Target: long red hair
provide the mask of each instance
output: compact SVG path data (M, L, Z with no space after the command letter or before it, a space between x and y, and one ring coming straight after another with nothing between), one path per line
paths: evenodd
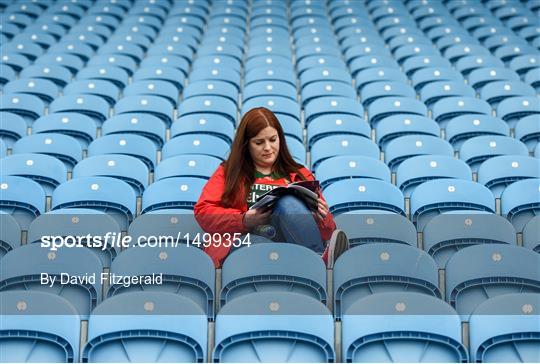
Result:
M275 114L267 108L261 107L254 108L245 113L241 120L236 132L228 159L223 163L225 175L225 188L222 197L222 204L227 207L238 206L245 202L247 193L255 180L255 167L249 151L249 140L254 137L262 130L269 126L277 130L279 140L280 144L278 156L274 164L273 171L281 175L287 176L291 173L297 173L301 179L305 179L298 170L304 166L294 161L288 149L283 130Z

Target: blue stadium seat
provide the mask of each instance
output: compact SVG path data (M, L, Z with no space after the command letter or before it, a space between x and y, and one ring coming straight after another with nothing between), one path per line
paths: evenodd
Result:
M431 81L444 80L452 80L456 81L463 78L459 72L453 70L450 62L444 57L436 55L419 55L408 58L402 65L404 72L410 77L415 88L421 87L423 82L428 82L431 76Z
M298 75L300 76L303 72L313 67L319 67L324 66L338 68L342 68L347 67L343 60L339 57L335 55L312 55L304 58L299 62L297 64Z
M138 197L141 195L148 184L148 169L144 163L135 157L129 155L117 154L106 154L102 155L95 155L84 159L77 164L73 169L72 178L77 178L91 176L100 176L117 178L130 184L133 188Z
M4 44L0 47L0 51L2 54L14 52L19 54L25 57L32 63L35 59L44 54L45 50L37 44L32 42L25 41L27 42L21 41L23 42L9 42Z
M239 72L234 71L230 68L220 65L213 65L213 67L200 67L195 69L190 73L189 80L190 83L200 82L217 81L226 82L233 85L239 92L240 88L241 77ZM246 75L246 85L248 79Z
M162 160L164 160L175 155L188 154L201 154L213 156L223 160L225 159L229 152L230 146L226 141L214 135L200 134L189 134L185 135L180 135L171 139L163 146L162 153Z
M52 82L45 79L20 78L9 82L3 87L3 93L8 94L14 94L18 93L23 94L27 94L39 97L43 102L47 104L51 102L54 98L58 96L58 87Z
M401 163L396 170L396 185L403 193L406 198L410 197L413 193L416 187L422 183L433 179L444 178L454 178L466 180L472 180L472 172L468 165L464 162L454 158L450 155L433 155L420 155L409 158Z
M2 317L0 324L0 330L2 334L0 341L0 362L29 362L36 361L47 362L70 363L77 362L79 357L80 327L80 317L75 308L69 301L59 296L47 292L29 291L17 291L0 292L0 313Z
M536 91L538 94L540 91L540 77L539 75L540 67L536 67L528 71L525 75L523 79L526 83L532 86Z
M450 97L437 101L432 108L432 118L440 124L443 128L449 120L458 116L468 114L491 115L491 107L487 102L473 97Z
M516 72L520 75L522 75L526 73L530 70L536 67L540 62L540 57L536 54L539 52L533 48L529 46L521 47L510 47L504 50L509 52L508 58L511 59L508 65L510 69L514 70ZM515 48L519 48L519 52L515 52ZM525 52L527 53L521 55L519 54Z
M532 178L540 178L540 164L537 159L532 157L519 155L505 155L491 158L482 163L478 170L478 182L483 184L490 189L496 198L500 197L506 187L512 183L523 179Z
M297 96L296 88L292 84L281 81L260 81L258 82L253 82L246 86L243 91L243 101L245 102L252 98L259 96L269 96L271 97L280 96L288 98L296 102ZM186 93L184 91L184 96Z
M285 97L277 96L257 96L259 97L254 97L243 103L241 113L242 115L253 108L260 107L265 107L269 109L273 112L279 117L279 115L284 115L292 117L300 121L300 106L297 102Z
M0 63L0 84L4 85L5 84L10 82L11 81L16 79L16 74L14 70L6 64L2 63L1 65Z
M328 158L340 155L345 155L364 156L379 159L380 152L378 146L369 139L362 136L354 135L330 135L315 142L311 148L311 161L312 169L316 170L319 163Z
M381 148L385 149L389 142L401 136L412 134L421 135L430 135L438 137L440 133L439 125L434 121L426 117L418 115L402 115L398 114L387 117L378 122L376 128L376 137L377 143ZM395 127L399 124L399 128Z
M214 55L209 55L197 57L192 66L192 70L200 69L216 67L223 67L233 69L239 73L240 73L242 68L240 60L231 55L227 54L216 54ZM216 42L223 39L228 40L232 43L239 43L243 44L243 37L237 38L239 37L232 36L226 37L222 35L208 35L205 39L206 43L211 42L212 37L218 38ZM232 85L228 86L236 87Z
M321 67L316 67L310 68L304 71L299 77L301 88L303 88L314 82L322 81L331 82L339 82L344 83L349 85L353 82L350 74L347 69L342 68L326 67L327 66Z
M171 139L181 135L196 134L208 134L222 139L231 145L234 137L234 127L225 116L206 113L200 113L198 114L191 114L183 116L176 120L171 126Z
M172 85L176 88L177 92L181 92L183 88L185 77L183 72L174 67L170 66L155 65L147 67L143 68L140 68L134 73L133 78L133 82L140 81L163 81L167 82Z
M71 73L67 68L57 64L43 64L37 63L33 65L26 67L22 70L20 74L21 78L41 78L46 80L54 82L59 87L63 87L70 82L72 77Z
M96 124L93 119L83 114L68 112L63 112L46 115L41 117L35 121L32 127L33 134L63 134L72 137L78 141L83 149L86 149L88 145L96 137ZM72 161L71 163L76 163L76 161Z
M253 82L266 81L280 81L290 83L291 85L296 87L296 82L292 82L297 79L295 73L292 68L292 64L290 67L279 66L275 66L271 66L261 67L257 67L246 71L244 78L244 85L247 86Z
M247 60L244 65L246 73L257 68L264 68L270 66L279 67L280 69L284 68L290 70L292 66L292 61L285 57L277 56L273 56L261 55L252 57ZM263 33L265 35L270 34L274 34L278 32L283 32L283 31L273 27L269 27L264 29L260 27L260 30L254 29L254 33L258 31ZM298 63L299 71L304 69L300 67L301 63ZM281 35L286 34L288 37L288 31Z
M417 70L412 74L411 78L412 84L417 91L423 89L423 87L428 85L434 82L446 81L447 82L463 82L463 76L457 71L452 68L448 67L434 67L427 67Z
M480 98L488 102L492 107L496 108L499 103L507 98L516 97L536 97L536 91L530 86L520 81L508 82L510 81L498 81L496 82L492 82L485 86L480 91Z
M36 119L44 114L45 105L39 97L33 95L17 93L18 94L3 94L0 98L0 112L8 112L16 114L24 118L29 126Z
M540 214L540 178L527 178L527 179L515 182L511 184L506 188L501 196L501 215L505 216L514 226L517 232L521 232L526 225L531 219Z
M379 82L373 82L369 84L362 88L360 95L361 100L364 107L368 107L372 102L385 97L401 97L416 98L416 93L414 89L408 85L400 82L389 82L381 81Z
M399 114L414 115L427 116L427 107L421 102L415 99L399 97L387 97L389 98L378 99L370 104L367 109L369 117L369 121L372 126L376 127L378 122L387 117Z
M222 307L229 302L246 295L261 292L270 292L277 294L284 292L293 292L309 296L325 304L327 300L326 289L326 270L323 262L317 254L302 246L291 244L262 243L250 246L246 249L237 249L224 261L222 269L222 288L220 294L220 302Z
M520 80L518 75L513 71L507 68L503 67L481 67L471 72L468 76L468 82L470 86L477 90L481 89L485 86L494 82L506 81L509 82L519 82Z
M540 293L516 293L495 297L480 304L472 314L470 318L470 355L471 361L482 362L490 362L502 360L508 362L531 362L537 360L540 356L540 344L538 337L540 330L537 324L540 318L536 309L540 304Z
M26 57L18 53L14 52L4 52L2 58L2 63L6 65L16 72L20 72L23 69L29 66L31 63Z
M356 92L350 83L346 83L329 80L322 80L309 83L309 85L302 87L301 95L302 103L304 107L311 102L321 97L343 97L351 99L356 99Z
M140 67L146 67L160 65L164 66L168 65L177 69L181 71L186 75L189 68L189 62L184 58L178 56L172 55L156 55L152 56L148 56L141 62Z
M118 101L115 106L115 114L132 113L137 113L154 115L161 119L166 126L168 126L172 123L174 107L169 101L160 96L148 95L137 95L126 96Z
M64 298L72 304L82 319L87 318L91 311L100 302L102 284L99 278L103 268L98 256L88 249L83 249L64 247L53 250L40 244L27 244L11 251L2 258L2 271L0 275L0 291L45 291L55 294ZM75 276L81 277L97 275L95 282L66 281L66 273L71 277ZM41 284L41 276L44 272L49 275L49 284ZM64 282L60 280L64 272ZM52 277L56 277L55 281L51 282Z
M185 88L182 95L184 99L196 96L217 96L226 97L236 104L238 101L238 90L233 86L227 82L211 80L206 80L204 81L199 81L191 83Z
M165 127L156 116L145 114L142 115L138 113L126 113L107 119L102 126L102 135L117 134L137 134L152 140L158 149L162 148L165 138Z
M345 212L363 210L376 210L389 211L400 214L404 214L404 199L402 194L397 187L387 182L381 180L365 178L351 179L337 181L326 188L325 193L329 207L329 211L336 216Z
M45 192L39 184L31 179L18 176L6 176L2 175L0 178L0 188L2 191L0 198L0 211L11 214L17 221L23 230L26 230L30 222L45 211Z
M481 244L464 248L453 255L446 265L446 299L456 310L460 314L462 321L469 321L469 315L482 303L488 299L513 293L540 293L540 274L537 268L540 263L540 255L526 248L504 244Z
M52 210L71 208L84 208L93 209L106 212L116 219L115 220L123 231L127 229L128 224L134 217L136 210L136 195L130 185L122 181L115 178L98 176L96 177L82 177L70 180L57 187L53 193L52 198Z
M80 58L83 62L87 62L94 53L94 51L92 47L84 43L79 41L75 42L65 41L62 39L61 41L51 46L48 50L48 54L71 54L76 56Z
M540 240L538 236L538 232L540 227L540 216L535 216L534 218L530 219L528 223L526 224L522 234L523 240L523 246L533 250L540 253Z
M393 81L407 83L408 80L404 73L398 68L384 67L369 67L357 73L355 80L356 87L359 92L361 92L362 88L370 83L380 81Z
M193 247L185 246L181 243L177 245L175 233L168 246L163 241L161 246L146 246L127 248L113 261L110 272L119 276L130 276L163 275L163 283L141 283L127 287L123 286L121 283L111 284L107 293L108 298L125 293L143 290L147 292L170 292L195 302L212 321L214 317L214 299L215 273L213 263L209 256L199 249Z
M465 161L475 173L482 163L487 160L496 156L507 155L528 156L528 150L526 146L518 140L507 136L491 135L484 135L471 138L465 141L462 145L459 152L460 159Z
M451 145L443 139L430 135L406 135L394 139L387 144L384 150L385 162L394 173L398 168L401 163L409 158L421 155L433 155L453 157L453 149Z
M99 48L104 45L105 42L103 38L98 35L91 32L81 30L77 31L77 29L73 30L70 29L70 33L62 38L62 42L82 42L91 47L95 52Z
M175 177L194 177L206 179L209 179L221 163L221 160L215 157L207 155L202 155L191 154L187 155L179 155L168 158L164 160L155 168L154 179L156 181L166 178Z
M124 69L117 66L112 66L107 64L105 65L87 66L79 71L76 76L76 80L87 80L92 79L105 80L114 83L118 88L123 89L128 83L129 76L128 72Z
M539 115L530 115L520 119L515 126L515 138L521 141L526 144L530 152L533 152L534 148L540 140L540 123L538 123L539 119Z
M74 165L82 158L82 148L78 141L72 137L67 135L55 133L40 133L20 138L13 146L13 154L26 153L37 153L50 155L62 161L68 170L71 170Z
M0 168L2 175L9 175L29 178L40 184L47 196L50 196L55 187L66 181L67 175L67 170L64 164L59 160L49 155L33 153L19 153L0 159Z
M540 102L537 97L513 97L505 100L498 104L496 112L498 117L504 120L508 123L511 128L521 119L530 115L533 115L537 117L540 115Z
M375 67L379 68L399 70L399 65L392 56L385 55L364 55L356 58L351 62L349 66L352 76L359 80L360 78L358 77L360 73Z
M105 237L107 233L114 233L120 237L121 230L115 220L104 212L95 210L80 208L68 208L48 212L37 217L29 226L28 231L27 242L40 244L43 236L56 236L64 238L68 236L86 236L88 235ZM112 260L119 254L121 247L109 243L105 248L97 246L89 248L100 258L103 268L109 268Z
M1 211L0 214L0 225L2 228L0 231L0 259L6 254L10 251L20 246L21 242L21 229L17 221L8 213Z
M25 136L27 132L27 125L25 120L20 116L16 114L9 112L0 111L0 137L7 147L12 147L14 143L19 139ZM5 147L4 150L5 153Z
M459 317L453 309L443 301L435 297L425 294L413 292L390 292L371 295L354 303L344 314L342 320L342 361L347 362L468 362L467 350L461 343L461 328Z
M321 162L317 168L316 174L322 188L324 189L333 183L343 179L364 178L370 178L379 179L390 183L391 179L391 173L387 166L379 160L370 157L350 155L342 155L328 158Z
M109 360L120 362L133 361L144 362L165 361L204 362L206 358L207 336L207 323L206 316L199 306L187 298L168 292L130 292L107 299L93 311L88 324L88 340L82 352L82 362L97 362Z
M503 62L498 58L494 56L490 55L479 55L471 55L460 58L455 64L456 69L465 76L468 76L472 72L477 69L487 67L494 68L492 67L500 68L504 68L505 66Z
M88 79L82 80L74 81L68 84L63 90L63 95L76 95L85 94L99 96L108 103L111 108L115 104L119 97L120 89L113 83L109 81L97 79Z
M486 115L470 114L466 114L450 119L446 125L445 132L445 137L453 146L455 151L459 151L464 142L473 137L484 135L489 135L510 136L509 126L501 119Z
M470 55L479 56L491 56L491 53L487 49L482 46L478 44L465 43L463 44L457 44L449 47L445 50L444 55L450 62L454 64L462 58Z
M452 211L468 211L473 210L480 211L495 212L495 200L489 189L478 183L467 180L441 178L425 182L416 187L410 199L410 213L412 221L415 223L418 231L422 232L426 224L436 216L442 213Z
M206 182L206 180L201 178L187 177L172 177L159 180L150 185L145 191L143 195L142 208L142 213L146 213L157 210L166 209L193 209Z
M307 133L308 147L311 148L315 142L328 136L335 135L339 135L343 136L348 135L356 135L365 137L369 139L371 138L371 130L368 124L359 116L348 114L334 113L336 114L325 114L314 119L310 123L307 127Z
M85 66L92 69L89 71L78 73L76 77L90 79L103 78L113 83L120 88L127 84L126 76L132 76L137 66L136 61L128 56L119 54L103 54L92 57ZM76 72L83 68L82 66L76 70Z
M391 212L374 210L366 212L360 211L352 211L348 213L344 213L336 217L335 220L337 227L345 232L351 246L363 244L380 243L392 243L405 244L413 246L417 246L417 234L414 226L405 216Z
M448 97L469 97L474 98L476 94L473 88L465 84L460 80L456 81L436 81L425 85L419 90L420 98L429 108L438 101Z
M440 269L444 269L449 259L457 252L466 247L479 244L505 244L516 245L516 234L512 225L504 218L495 214L472 211L460 212L453 212L443 213L433 218L425 227L423 233L424 250L432 256Z
M306 150L303 143L296 138L286 135L285 138L285 142L286 140L287 147L291 155L296 162L301 164L304 165L306 164Z
M178 90L174 86L169 83L165 81L157 80L140 80L134 82L126 87L123 91L124 96L146 95L153 96L158 96L162 98L171 103L172 107L176 107L177 102L178 98Z
M364 113L364 109L360 103L353 99L342 97L325 96L318 98L316 102L312 102L307 104L304 111L305 115L304 118L307 125L317 117L327 114L334 114L339 113L357 116L363 119Z
M55 99L50 105L49 110L51 113L64 112L74 112L89 116L95 120L99 124L106 120L109 114L109 104L101 97L91 94L78 94L74 95L66 95Z
M193 210L183 209L162 209L143 214L137 217L130 225L128 230L128 234L132 239L131 243L134 247L138 240L147 244L146 247L158 246L154 238L149 238L152 236L157 237L159 243L159 237L162 237L161 241L172 241L169 236L174 237L174 242L181 244L190 244L198 248L201 236L203 240L200 245L202 249L204 242L204 232L200 227L197 222L194 215ZM199 240L195 242L197 234L199 234Z
M216 318L216 332L213 362L235 362L241 360L253 362L331 362L335 360L335 353L333 348L334 336L333 320L331 314L323 304L316 300L303 294L288 292L261 292L242 296L231 301L221 309Z
M108 134L94 140L88 147L88 157L99 155L108 154L123 154L137 158L141 161L148 167L149 171L153 171L156 164L156 158L157 150L156 146L152 141L145 137L137 134Z
M192 114L198 114L202 113L215 114L222 116L227 117L234 126L237 118L237 108L236 104L227 98L216 96L195 96L185 100L179 105L179 115L180 117Z
M338 320L359 300L369 295L387 292L416 292L431 295L441 299L441 293L438 287L438 274L436 264L428 254L417 248L405 244L381 243L374 244L364 244L357 246L340 256L335 265L333 278L334 290L334 305L335 315Z

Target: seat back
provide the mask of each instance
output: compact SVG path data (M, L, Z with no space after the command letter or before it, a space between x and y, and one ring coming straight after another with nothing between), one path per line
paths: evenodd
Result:
M79 355L80 317L74 306L65 299L57 295L45 292L18 290L14 291L0 292L0 313L2 318L0 322L0 362L4 363L13 362L46 362L69 363L78 362Z
M512 293L524 293L529 292L540 293L540 273L538 269L540 265L540 255L526 248L500 244L483 244L468 247L459 251L452 256L446 266L446 299L456 310L460 314L463 321L468 321L470 315L476 307L487 299L497 296Z
M207 323L206 316L199 306L189 299L169 292L131 292L109 298L96 308L90 317L88 327L88 341L84 348L82 355L82 362L101 362L105 361L124 362L134 361L139 362L185 362L200 363L205 362L207 342Z
M222 289L220 295L220 301L222 306L234 299L254 292L292 292L301 293L320 301L326 304L326 271L323 263L318 255L306 248L293 244L257 244L245 249L238 249L225 260L222 269Z
M262 292L245 295L231 301L221 309L216 319L216 334L213 362L236 362L240 361L259 362L331 362L335 360L333 345L334 340L333 319L327 308L320 302L306 295L290 292Z

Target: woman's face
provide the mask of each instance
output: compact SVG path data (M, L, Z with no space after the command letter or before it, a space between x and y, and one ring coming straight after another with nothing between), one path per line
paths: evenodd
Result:
M278 156L280 145L280 143L277 130L272 127L268 126L263 129L254 137L249 140L249 151L256 168L261 169L267 169L272 167Z

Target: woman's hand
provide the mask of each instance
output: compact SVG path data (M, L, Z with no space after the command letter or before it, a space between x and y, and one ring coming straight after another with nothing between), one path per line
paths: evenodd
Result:
M323 220L325 219L329 212L329 208L327 203L323 199L319 197L318 200L318 209L316 215L316 216L319 220Z
M262 225L268 224L272 211L271 209L262 210L260 209L251 209L244 213L243 222L244 225L248 231L252 231L256 227Z

